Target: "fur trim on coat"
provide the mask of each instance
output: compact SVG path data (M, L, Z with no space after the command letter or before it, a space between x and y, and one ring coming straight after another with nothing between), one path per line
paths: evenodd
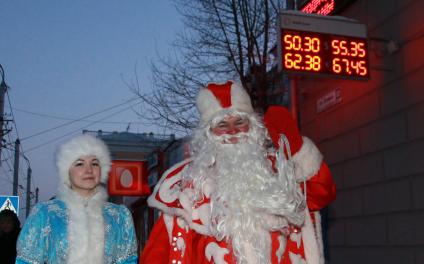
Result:
M58 192L58 198L65 202L68 210L68 238L69 244L68 259L67 263L83 264L85 263L89 264L104 263L104 252L105 230L103 214L103 209L104 205L107 201L107 195L106 191L102 186L98 186L95 192L95 194L87 198L81 196L65 185L62 185Z
M74 162L79 158L83 156L92 155L96 156L100 163L101 169L101 182L106 183L108 178L109 170L110 172L111 161L110 154L107 146L102 140L90 135L84 134L74 138L62 145L59 149L57 155L56 164L58 168L60 180L60 184L63 183L70 187L69 170L73 162Z
M298 183L309 179L315 175L319 171L322 161L323 161L323 157L321 153L314 143L307 137L303 137L303 143L299 151L295 153L292 157L292 161L294 162L295 166L295 177Z

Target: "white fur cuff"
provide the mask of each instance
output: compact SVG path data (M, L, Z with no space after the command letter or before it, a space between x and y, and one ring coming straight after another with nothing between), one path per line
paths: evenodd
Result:
M295 165L295 177L297 182L301 182L309 179L317 173L321 165L323 159L322 155L314 143L307 137L303 137L303 143L301 149L292 156L292 160Z

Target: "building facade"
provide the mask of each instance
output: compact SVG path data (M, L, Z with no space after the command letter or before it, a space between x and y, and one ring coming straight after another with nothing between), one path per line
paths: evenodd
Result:
M328 208L327 249L328 263L335 264L379 263L392 264L404 263L419 264L424 263L424 180L424 19L422 13L424 9L424 0L378 0L372 1L358 0L352 1L336 14L357 20L367 26L371 73L369 80L363 81L329 78L299 77L297 81L299 121L302 132L317 143L331 169L338 188L337 200ZM326 98L331 98L331 103L325 103Z

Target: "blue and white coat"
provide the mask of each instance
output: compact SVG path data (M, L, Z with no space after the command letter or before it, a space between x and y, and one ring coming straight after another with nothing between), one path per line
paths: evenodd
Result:
M59 190L58 198L45 202L36 205L27 219L18 239L17 248L18 255L15 263L77 263L81 264L106 263L137 263L137 243L132 218L128 209L122 205L118 205L107 202L107 194L103 187L97 187L97 192L88 199L80 196L64 184Z

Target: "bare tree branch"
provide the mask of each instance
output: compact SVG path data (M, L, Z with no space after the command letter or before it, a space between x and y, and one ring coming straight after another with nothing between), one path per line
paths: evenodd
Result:
M160 57L159 61L151 65L153 87L151 91L146 92L146 87L140 87L137 81L130 89L146 103L139 113L141 118L161 127L179 132L186 133L196 126L198 118L195 106L195 98L199 88L212 81L217 82L232 79L241 81L251 95L255 107L264 109L267 103L266 89L271 81L267 76L267 71L271 66L268 58L270 50L276 43L276 31L275 27L278 11L285 5L285 1L277 0L174 0L177 10L182 16L185 30L179 34L173 45L174 56L167 58Z

